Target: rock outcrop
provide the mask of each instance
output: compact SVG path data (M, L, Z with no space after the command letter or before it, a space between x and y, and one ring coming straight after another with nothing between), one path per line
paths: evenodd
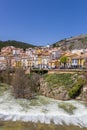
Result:
M71 99L69 98L67 90L64 88L64 86L59 87L55 88L50 88L48 87L48 83L42 78L40 81L40 93L45 96L56 99L61 100L67 100Z
M66 86L60 86L53 88L55 87L51 88L50 87L47 81L43 78L41 78L40 81L40 91L39 89L40 94L48 97L60 100L70 100L71 99L68 94L68 90L64 87ZM87 85L84 85L82 89L81 90L80 96L79 94L75 99L78 100L87 101ZM78 76L78 77L86 79L85 78L85 77L81 75L82 76Z

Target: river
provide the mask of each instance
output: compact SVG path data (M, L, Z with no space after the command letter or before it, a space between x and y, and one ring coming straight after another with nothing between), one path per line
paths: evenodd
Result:
M0 130L59 130L57 129L62 130L87 130L87 104L83 102L79 101L72 100L70 101L62 101L56 100L42 96L37 96L36 99L31 100L21 99L14 99L14 97L12 96L10 91L7 91L2 94L0 94Z

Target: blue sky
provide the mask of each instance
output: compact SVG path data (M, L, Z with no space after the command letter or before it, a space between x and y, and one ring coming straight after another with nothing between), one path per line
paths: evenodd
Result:
M83 34L87 34L87 0L0 0L0 40L15 40L22 41L33 44L38 45L42 45L51 44L62 39L77 35Z

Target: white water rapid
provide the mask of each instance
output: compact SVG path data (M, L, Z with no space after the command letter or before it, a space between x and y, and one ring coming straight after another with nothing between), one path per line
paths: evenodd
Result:
M46 123L48 124L53 122L53 123L58 124L62 124L71 125L69 124L77 125L83 127L87 127L87 106L82 102L71 100L73 101L60 101L48 98L42 96L38 96L37 99L30 100L20 99L13 99L15 98L11 96L10 91L6 91L8 92L4 92L4 94L0 96L0 120L4 120L21 121L29 122L27 121L36 122Z

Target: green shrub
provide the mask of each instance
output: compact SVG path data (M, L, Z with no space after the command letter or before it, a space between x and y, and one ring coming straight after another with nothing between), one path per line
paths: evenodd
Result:
M75 85L74 83L73 89L72 87L69 91L69 97L74 98L80 94L81 90L81 89L83 86L83 84L81 83L76 83Z
M0 95L4 94L2 93L4 92L8 90L9 90L10 87L8 87L10 86L4 83L0 83Z
M7 68L6 70L1 72L0 75L0 81L1 83L5 83L11 85L12 81L12 77L13 78L10 73L9 69Z
M81 78L77 79L77 81L69 91L68 95L70 96L68 97L75 98L77 97L75 96L78 96L81 92L81 90L84 84L87 82L86 79L84 79L80 77Z

